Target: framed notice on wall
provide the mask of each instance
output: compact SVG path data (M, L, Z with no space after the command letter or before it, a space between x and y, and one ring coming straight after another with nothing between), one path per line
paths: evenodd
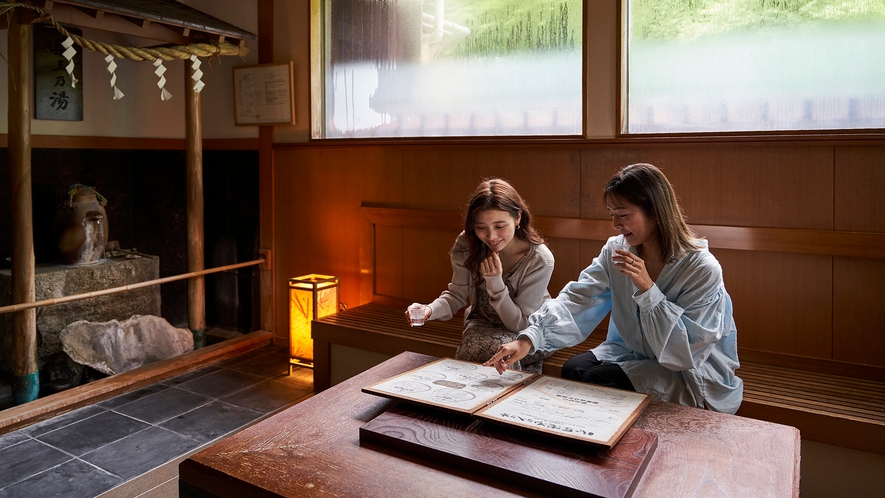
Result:
M295 124L294 102L293 63L289 62L233 67L235 116L235 125Z

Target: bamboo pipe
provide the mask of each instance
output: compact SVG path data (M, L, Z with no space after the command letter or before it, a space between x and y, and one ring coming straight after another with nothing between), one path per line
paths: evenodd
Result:
M13 226L12 233L13 250L12 255L12 298L14 302L26 303L35 301L35 261L33 239L32 189L31 170L31 110L30 106L32 89L30 43L32 28L26 11L16 10L9 18L8 35L8 148ZM14 314L12 318L13 366L13 388L16 404L22 404L37 399L39 394L39 379L37 358L36 311L28 309Z
M188 76L185 80L186 137L185 141L187 177L187 268L191 273L204 269L204 211L202 170L203 166L202 147L202 129L200 93L194 89L193 70L189 61L185 61ZM205 279L202 276L188 280L188 301L187 306L188 326L194 336L194 348L198 349L205 346L205 331L206 327L205 310Z
M96 291L38 301L33 301L0 307L0 314L15 312L41 307L107 295L161 284L205 275L233 269L262 264L266 261L263 259L257 259L247 262L239 263L172 276Z

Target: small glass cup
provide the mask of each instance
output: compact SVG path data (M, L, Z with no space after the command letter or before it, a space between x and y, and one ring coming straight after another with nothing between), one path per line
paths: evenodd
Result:
M423 306L415 306L410 308L409 307L410 317L410 323L412 327L421 326L425 323L425 310Z
M616 252L616 250L620 250L629 252L631 246L626 243L616 243L613 245L612 258L612 262L617 265L624 265L623 259L616 260L615 257L624 258L624 256Z

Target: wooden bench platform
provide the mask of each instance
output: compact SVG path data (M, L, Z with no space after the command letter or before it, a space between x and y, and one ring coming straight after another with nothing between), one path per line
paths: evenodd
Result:
M409 351L441 357L454 357L463 329L463 319L459 316L446 321L429 320L422 327L410 327L404 317L405 306L401 308L372 303L368 303L313 322L312 329L315 358L314 387L317 392L331 387L331 376L330 363L321 358L320 351L329 351L332 344L339 344L392 357L404 351ZM544 361L543 373L559 378L564 362L578 353L585 352L599 344L604 338L605 330L593 334L582 344L556 352Z
M743 402L737 414L743 416L799 427L803 439L885 455L885 381L881 380L881 369L871 367L853 375L838 375L812 369L809 365L814 362L801 366L767 363L746 351L741 359L741 366L737 373L745 382ZM822 365L821 371L828 367Z
M744 398L738 415L798 427L803 439L885 455L885 367L856 364L740 348L739 355L741 366L737 373L745 382ZM376 296L375 240L377 227L409 229L441 227L451 231L460 229L460 215L456 212L365 206L361 208L361 301L367 303L314 322L313 329L315 352L315 388L318 392L333 385L333 363L337 369L349 361L365 363L353 366L348 376L362 371L404 351L410 351L441 357L453 357L460 340L463 322L460 316L446 322L430 321L422 327L410 328L403 315L407 304L396 303L388 296ZM856 234L799 231L786 238L777 229L749 229L729 227L704 227L703 232L710 235L711 247L794 252L808 252L849 257L885 258L885 244L877 243L879 234L865 235L862 244L844 243ZM604 241L610 232L610 221L536 217L536 224L546 237ZM605 338L605 330L594 331L585 343L556 353L544 362L544 373L559 377L563 363L575 354L589 350ZM795 241L785 247L782 240ZM340 351L333 362L333 350Z

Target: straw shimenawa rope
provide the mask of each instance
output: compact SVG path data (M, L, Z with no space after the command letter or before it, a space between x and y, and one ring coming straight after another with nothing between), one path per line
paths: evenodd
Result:
M225 56L244 56L248 54L248 47L244 46L240 47L229 43L195 43L184 45L143 48L123 46L90 40L69 32L62 26L45 10L37 6L25 3L0 1L0 15L5 14L10 15L14 9L20 7L35 11L40 17L33 22L48 21L62 34L71 38L78 45L86 49L99 52L105 55L111 55L117 58L123 58L137 62L146 61L152 62L158 59L169 61L177 59L188 59L193 55L200 57Z

